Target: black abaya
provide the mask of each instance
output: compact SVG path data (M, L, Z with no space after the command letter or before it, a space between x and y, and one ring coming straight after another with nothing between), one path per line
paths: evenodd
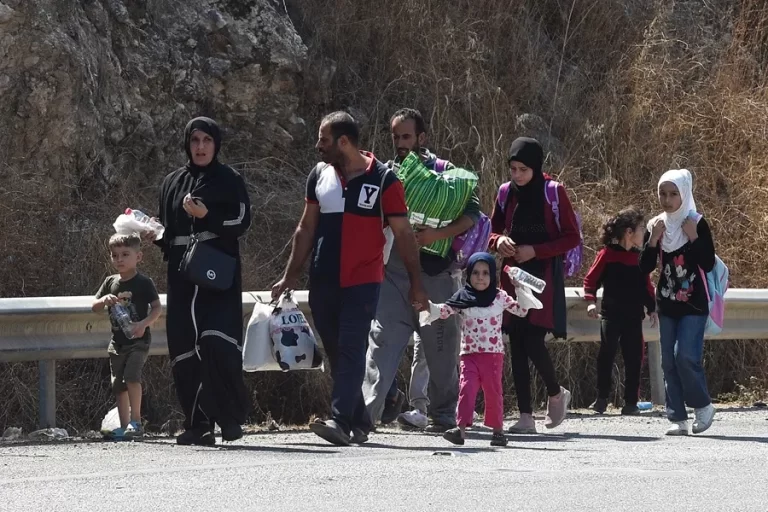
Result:
M175 386L185 417L185 429L212 429L214 422L222 426L244 424L249 401L242 377L242 360L243 328L241 270L238 238L249 228L251 220L249 197L242 177L230 167L222 164L215 158L207 167L200 167L190 163L166 176L161 188L159 218L166 229L161 244L168 266L167 337ZM237 269L232 287L224 292L201 288L186 280L178 269L189 235L197 232L200 239L237 259ZM185 136L185 147L189 156L189 140L194 129L203 131L215 138L217 155L220 141L218 128L212 120L198 118L188 124ZM183 198L190 193L208 208L208 214L202 219L193 219L183 208Z

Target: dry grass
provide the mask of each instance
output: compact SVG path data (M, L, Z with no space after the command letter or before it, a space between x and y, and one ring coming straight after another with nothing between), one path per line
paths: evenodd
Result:
M638 0L305 0L288 3L294 22L309 46L310 58L301 109L309 124L306 136L284 158L253 158L248 138L230 134L225 156L247 177L254 206L254 225L243 244L246 289L264 289L276 278L287 256L289 236L301 209L304 180L313 158L311 147L316 119L332 109L348 108L363 122L366 145L384 160L392 153L387 128L390 113L404 106L418 107L430 120L430 146L443 157L476 170L482 177L482 203L489 210L497 185L506 179L504 155L510 141L521 134L538 137L549 151L548 170L566 184L585 221L587 259L598 249L597 230L605 216L631 203L655 213L654 189L658 176L668 168L686 167L694 171L697 203L712 225L719 253L730 266L734 287L768 286L762 262L768 249L768 136L768 51L768 11L761 0L656 1ZM114 217L125 204L154 210L158 179L117 151L111 158L89 157L76 173L57 178L8 167L0 210L3 261L10 263L0 268L0 295L92 294L108 268L103 245ZM314 374L248 376L254 395L254 421L261 421L269 410L277 421L296 422L327 409L328 377ZM705 362L713 394L735 394L768 387L766 342L709 342ZM60 417L74 428L92 427L108 405L106 362L65 362L60 373ZM587 405L594 395L595 344L554 345L553 356L562 381L573 389L577 405ZM155 427L178 413L164 360L148 366L147 417ZM34 422L37 401L33 393L4 393L0 425ZM27 365L0 366L0 391L36 389L36 372ZM144 267L164 287L163 268L154 251ZM310 78L335 69L327 91ZM175 144L181 134L169 130L168 145ZM545 396L537 379L537 401Z

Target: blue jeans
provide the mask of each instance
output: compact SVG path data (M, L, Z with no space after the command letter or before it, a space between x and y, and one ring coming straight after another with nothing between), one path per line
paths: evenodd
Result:
M706 407L711 401L702 364L704 335L707 317L703 316L688 315L680 318L660 316L660 339L663 371L665 383L667 417L672 422L679 422L687 420L686 404L695 409Z
M376 311L380 285L374 283L345 288L324 284L310 285L309 303L312 313L314 324L330 362L333 383L332 392L332 418L348 435L354 427L368 434L372 426L362 393L362 386L365 375L369 332Z

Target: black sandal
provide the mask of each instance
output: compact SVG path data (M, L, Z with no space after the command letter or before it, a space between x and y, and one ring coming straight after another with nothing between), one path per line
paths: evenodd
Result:
M445 439L453 444L458 445L464 445L465 441L462 435L461 431L458 427L454 428L448 430L444 432L443 437Z
M491 441L490 445L496 447L504 447L508 445L508 440L504 434L500 432L494 432Z

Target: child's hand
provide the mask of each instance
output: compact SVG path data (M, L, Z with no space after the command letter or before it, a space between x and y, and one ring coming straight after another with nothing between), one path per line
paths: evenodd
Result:
M430 301L428 301L427 307L420 311L418 317L420 326L425 326L430 324L434 321L441 318L441 308Z
M147 328L147 325L145 321L140 321L142 322L132 323L131 327L132 331L132 338L139 338L143 337L145 332Z
M594 319L598 319L599 317L596 304L590 304L588 307L587 312L589 317Z
M648 317L652 328L656 328L658 326L659 322L658 314L656 312L648 313Z
M106 307L112 306L118 303L119 301L118 297L112 294L109 294L102 297L102 302Z

